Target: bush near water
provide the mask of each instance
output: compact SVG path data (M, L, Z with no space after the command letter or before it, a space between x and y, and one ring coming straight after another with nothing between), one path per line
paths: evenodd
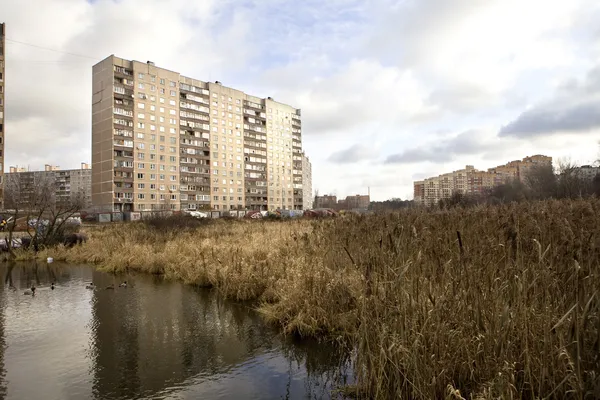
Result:
M107 271L137 271L157 274L201 286L214 288L230 300L256 300L263 315L288 333L349 341L356 350L357 386L345 391L364 398L464 399L519 398L600 398L600 199L579 199L429 211L413 209L394 214L367 216L351 215L334 219L275 221L223 221L138 223L93 227L88 244L70 249L59 247L41 252L37 257L79 263L95 263Z

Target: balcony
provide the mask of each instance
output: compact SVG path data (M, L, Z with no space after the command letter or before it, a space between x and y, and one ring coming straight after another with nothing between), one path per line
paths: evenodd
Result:
M127 69L119 66L114 66L114 70L115 76L128 77L132 77L133 75L133 71Z

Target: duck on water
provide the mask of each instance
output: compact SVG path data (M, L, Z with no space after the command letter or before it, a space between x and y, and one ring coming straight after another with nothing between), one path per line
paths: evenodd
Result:
M32 286L30 290L26 290L24 293L24 295L33 295L31 296L35 295L35 290L36 290L35 286Z

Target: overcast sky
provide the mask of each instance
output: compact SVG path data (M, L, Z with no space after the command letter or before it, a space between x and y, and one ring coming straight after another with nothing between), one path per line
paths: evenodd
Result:
M92 64L110 55L151 62L201 80L218 81L257 96L270 97L303 109L303 144L313 164L313 188L322 193L342 195L365 193L370 186L373 199L412 198L412 181L470 165L482 169L537 153L589 164L598 157L600 134L600 3L596 0L438 0L0 0L0 19L7 23L6 120L6 170L10 164L40 168L47 162L71 169L90 159Z

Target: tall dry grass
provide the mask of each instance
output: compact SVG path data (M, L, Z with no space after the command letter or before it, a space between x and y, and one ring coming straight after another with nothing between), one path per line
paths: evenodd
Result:
M142 224L102 227L91 231L89 244L71 249L56 248L39 256L80 263L93 262L110 271L134 270L161 274L190 283L217 288L226 297L239 300L258 300L265 317L287 331L309 336L350 339L356 348L357 396L373 398L480 398L600 398L600 200L546 201L546 202L432 212L417 210L383 216L351 216L329 220L262 223L246 221L216 223L183 232L159 232Z

